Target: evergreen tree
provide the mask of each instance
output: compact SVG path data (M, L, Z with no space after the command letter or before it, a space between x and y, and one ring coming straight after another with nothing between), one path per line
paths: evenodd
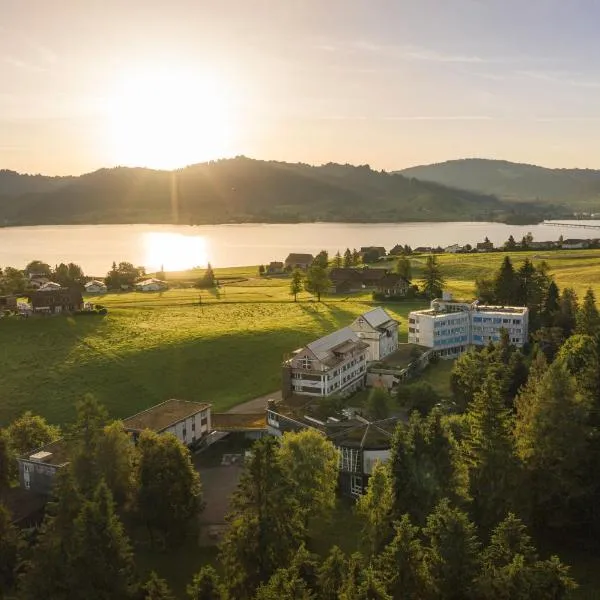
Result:
M200 571L195 575L191 584L187 586L187 596L192 600L227 600L227 595L220 581L218 574L212 566L208 565L202 567Z
M440 296L445 282L436 256L432 254L429 254L426 260L422 281L423 292L427 298L432 299Z
M308 270L306 279L304 284L306 291L317 295L317 301L321 302L321 295L327 292L331 286L331 282L328 275L327 270L315 262Z
M385 585L380 581L375 571L369 566L363 574L362 581L354 594L348 594L348 592L341 596L341 600L392 600L392 596L388 595L385 589Z
M293 569L282 569L277 570L271 577L267 583L261 585L258 589L254 600L316 600L315 596L311 593L306 584Z
M594 293L592 289L588 288L582 305L578 311L576 317L576 332L582 334L596 337L600 331L600 317L596 306Z
M334 257L333 263L333 267L337 268L341 268L343 263L342 257L339 251L338 249Z
M74 600L96 598L100 600L111 600L115 598L133 598L137 587L134 577L133 556L128 538L118 517L114 511L114 504L108 487L102 482L98 487L92 500L84 501L81 511L74 523L72 552L68 557L71 587L70 598Z
M406 256L402 255L397 259L395 267L396 273L398 274L408 281L412 281L412 270L410 260Z
M332 443L318 431L311 429L306 429L301 431L285 433L278 450L281 467L288 477L293 489L293 493L303 517L306 523L309 516L326 516L335 508L338 468L338 451Z
M392 532L392 510L394 506L394 498L391 475L387 466L381 463L377 462L370 477L366 493L359 497L356 506L356 511L363 523L364 536L368 542L370 555L376 555L389 540Z
M4 598L4 592L9 592L14 586L16 582L17 570L22 542L20 533L16 527L11 522L11 514L4 505L0 503L0 598Z
M313 260L312 266L317 266L324 270L328 269L329 263L329 259L327 250L321 250Z
M67 439L70 447L71 461L74 476L78 486L84 494L92 496L100 480L100 473L97 461L97 450L108 417L106 409L92 396L88 394L80 401L76 402L76 420L68 432Z
M328 555L321 565L318 572L318 580L319 592L318 597L322 600L338 600L338 591L342 588L345 578L348 566L346 557L339 547L335 545L330 550Z
M505 256L501 266L494 280L494 291L495 301L502 305L514 305L516 296L518 292L518 280L509 256Z
M357 266L361 264L361 256L359 251L355 248L354 248L352 252L352 266Z
M43 417L34 414L29 410L20 417L13 421L6 430L12 448L17 455L21 455L27 452L38 448L59 439L60 435L60 429L55 426L49 425Z
M345 268L349 268L353 266L353 259L352 250L351 252L349 248L346 248L346 249L343 256L343 267Z
M220 555L231 596L241 600L251 597L260 584L268 581L278 568L289 565L296 550L306 534L297 502L294 496L294 487L281 463L278 451L278 441L270 436L256 442L253 447L252 455L243 472L236 492L231 499L231 512L228 518L229 526L220 548Z
M427 525L423 531L427 544L425 548L425 566L435 591L435 598L442 600L464 600L471 597L473 582L479 571L479 555L480 545L477 539L474 526L469 520L465 513L451 506L448 500L444 498L427 519Z
M295 269L292 274L290 282L290 293L294 298L294 302L297 302L297 295L302 291L304 283L304 273L299 269Z
M5 430L0 430L0 498L2 498L4 493L9 487L15 473L15 460L14 455L10 447L8 436L6 435Z
M564 288L561 294L559 302L559 311L557 318L556 325L562 328L565 338L567 338L575 331L577 315L579 309L577 296L572 288Z
M363 557L359 552L355 552L349 558L343 583L339 590L338 596L339 600L351 600L356 597L360 585L362 580L362 575L366 567Z
M374 421L383 420L389 417L390 409L390 403L391 399L389 393L384 388L373 388L369 393L365 408L369 418Z
M200 479L191 461L190 451L172 434L159 435L146 429L140 436L138 443L139 458L137 477L137 500L136 505L138 518L147 528L153 543L157 540L165 546L182 539L195 522L202 504Z
M428 417L422 418L414 412L407 424L398 426L392 440L389 463L392 477L394 496L394 516L398 518L407 512L417 523L423 523L430 512L441 499L446 497L463 503L467 497L466 469L459 459L457 446L450 432L442 425L440 411L434 410Z
M514 251L516 249L517 245L517 244L512 234L511 234L508 239L505 243L504 246L504 250L510 251Z
M515 402L517 410L515 436L517 453L523 464L529 483L532 516L536 522L548 526L564 525L569 519L569 508L584 495L586 490L585 479L582 473L589 430L589 402L579 393L574 379L560 362L552 363L541 377L528 383Z
M265 266L261 264L258 269L259 276L264 276L266 271Z
M103 479L111 492L117 506L123 506L132 498L134 485L134 463L136 455L136 449L120 421L116 421L104 427L97 444L95 460L98 469L99 477Z
M144 600L176 600L165 580L161 578L153 571L150 575L149 579L143 587Z
M450 383L454 399L457 405L458 410L463 412L474 399L475 395L480 389L488 371L493 364L497 362L498 358L493 347L491 353L487 350L481 350L476 348L472 348L456 359L451 372Z
M551 281L548 286L543 306L541 318L542 325L546 327L553 327L558 325L558 318L560 311L560 294L559 289L555 282Z
M395 525L395 534L391 541L375 559L375 567L386 586L387 592L394 598L401 598L405 600L420 600L426 596L433 586L427 579L427 573L423 565L424 553L419 536L419 528L412 525L408 515L404 515Z
M486 530L490 530L513 504L512 495L517 467L513 443L511 419L498 380L500 366L488 373L482 387L470 405L466 416L467 430L462 443L462 450L469 472L470 494L473 499L472 510L476 522Z
M210 262L209 262L205 271L203 275L198 284L198 287L203 288L211 288L215 287L215 278L214 271L212 267Z

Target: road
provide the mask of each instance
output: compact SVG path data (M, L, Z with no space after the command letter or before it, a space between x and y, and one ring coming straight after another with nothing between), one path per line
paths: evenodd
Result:
M273 399L277 401L281 400L281 390L277 390L269 394L264 395L243 403L236 406L227 411L229 413L240 414L259 413L266 410L267 402L268 399Z

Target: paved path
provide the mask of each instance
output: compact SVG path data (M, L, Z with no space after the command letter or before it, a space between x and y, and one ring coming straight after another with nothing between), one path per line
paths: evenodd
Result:
M227 412L240 414L259 413L265 411L268 399L273 399L277 401L281 400L281 390L277 390L271 393L240 404L227 411Z

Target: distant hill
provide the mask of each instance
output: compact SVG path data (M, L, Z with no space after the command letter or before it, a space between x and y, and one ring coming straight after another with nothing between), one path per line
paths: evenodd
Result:
M451 188L435 183L419 181L397 174L375 171L366 166L330 164L319 166L255 160L240 157L189 166L181 170L167 171L122 167L100 170L77 177L55 178L0 172L0 225L99 223L179 223L186 224L252 222L296 222L319 221L380 222L477 220L535 220L548 215L531 205L516 205L498 199L491 195Z
M405 169L397 173L424 181L434 182L444 186L457 187L479 193L491 194L506 200L540 203L551 203L574 210L600 212L600 171L584 169L552 169L531 165L498 160L478 159L463 159Z

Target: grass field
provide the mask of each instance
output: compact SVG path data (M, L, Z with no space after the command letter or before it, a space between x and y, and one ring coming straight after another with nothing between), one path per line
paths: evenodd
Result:
M280 381L280 363L284 354L317 337L349 323L357 315L373 306L370 294L324 297L320 304L307 294L300 294L298 304L290 301L287 278L258 278L257 267L218 269L216 273L222 285L215 291L175 288L163 293L128 293L106 295L100 301L110 309L106 317L66 317L0 321L0 427L25 410L30 409L61 425L72 419L74 401L86 393L92 393L107 406L114 417L123 417L171 397L210 401L218 411L277 389ZM517 266L527 256L535 262L547 260L559 286L571 285L581 296L589 284L600 294L600 250L514 253L512 257ZM460 255L443 255L439 257L449 290L457 296L472 297L475 277L492 274L503 260L503 253ZM401 322L401 341L406 341L406 316L410 310L426 306L423 301L391 303L385 307ZM175 285L198 275L187 273L169 273L169 280ZM425 257L414 257L413 263L415 281L419 278ZM445 383L441 366L431 383L443 390Z

